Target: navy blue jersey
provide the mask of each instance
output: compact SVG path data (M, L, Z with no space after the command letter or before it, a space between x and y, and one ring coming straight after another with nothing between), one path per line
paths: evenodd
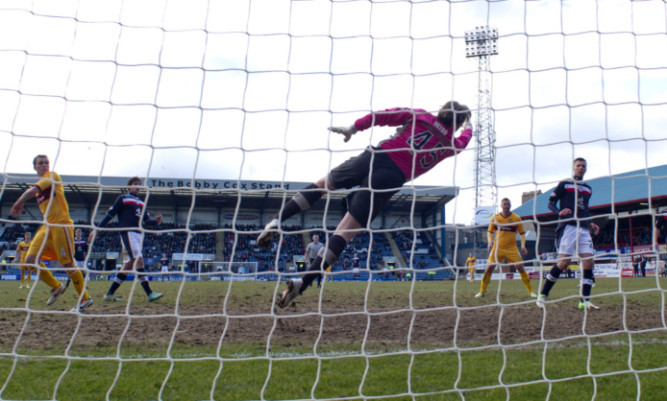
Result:
M127 193L118 196L114 204L110 207L102 221L99 223L98 227L103 227L112 219L116 216L118 216L118 224L119 228L139 228L142 215L145 203L135 195L131 193ZM144 218L144 222L147 224L157 224L156 220L151 218L150 214L146 211ZM131 231L140 232L140 230L131 230Z
M563 217L563 219L571 219L558 225L560 226L567 225L577 225L578 222L580 227L588 227L590 223L589 203L590 198L592 194L592 189L588 184L582 181L577 181L571 179L560 182L549 198L549 209L557 214L562 210L566 208L572 210L572 215ZM556 204L559 202L558 207Z
M84 261L88 251L88 245L86 241L82 239L75 239L74 244L75 252L74 257L76 261Z

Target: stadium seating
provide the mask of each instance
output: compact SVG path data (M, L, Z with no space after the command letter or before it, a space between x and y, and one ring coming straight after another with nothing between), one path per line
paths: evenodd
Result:
M181 225L163 222L157 230L151 227L146 232L144 238L144 258L155 263L165 254L183 253L216 254L216 250L222 250L223 256L215 258L219 260L243 262L257 262L258 273L279 271L284 272L288 271L288 267L294 265L295 258L301 260L307 243L303 238L308 238L317 233L323 241L334 232L335 227L327 227L326 231L316 228L310 229L299 226L283 226L284 234L274 238L270 247L266 249L256 247L255 240L261 227L254 225L237 225L233 228L229 225L219 228L211 224L197 224L188 229ZM418 270L414 277L418 280L443 280L449 278L451 274L448 269L442 269L443 265L427 235L423 232L406 230L392 232L390 238L384 233L366 231L353 238L332 268L334 280L355 280L351 265L355 252L360 258L360 270L358 280L366 280L370 277L375 280L395 280L403 278L400 273L391 271L384 259L401 260L393 253L391 241L395 242L408 266ZM119 236L113 229L116 225L110 224L107 229L98 232L91 253L119 252L121 248ZM28 227L17 225L6 228L2 236L4 248L12 251ZM87 238L89 230L84 228L82 237ZM150 270L156 270L158 266L147 265ZM83 221L75 224L85 226ZM223 241L219 248L218 241ZM186 272L191 267L185 266ZM412 247L413 241L415 245L414 251Z

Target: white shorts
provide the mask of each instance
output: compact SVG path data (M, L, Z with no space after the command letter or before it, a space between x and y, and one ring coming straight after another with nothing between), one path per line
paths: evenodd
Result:
M574 225L568 225L564 227L559 243L558 253L563 255L588 254L595 254L592 238L588 227L578 227Z
M166 273L170 272L169 271L169 267L165 265L166 266L162 266L161 268L161 272Z
M83 269L85 268L85 261L79 261L77 260L76 259L75 264L78 268Z
M121 238L121 243L124 251L123 254L123 258L124 264L132 260L143 256L142 253L142 233L136 232L128 231L130 232L122 232L120 236Z

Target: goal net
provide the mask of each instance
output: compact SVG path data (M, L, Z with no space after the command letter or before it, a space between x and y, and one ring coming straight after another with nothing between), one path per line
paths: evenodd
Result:
M182 0L32 1L13 0L0 2L0 158L1 164L0 399L285 400L660 399L665 397L667 325L664 270L665 232L655 229L667 200L667 135L667 4L663 1L550 1ZM327 245L344 215L353 190L327 191L312 207L283 221L267 249L256 244L263 227L309 184L327 176L326 172L395 134L395 128L376 126L347 138L326 128L347 127L371 112L402 106L435 114L450 99L470 107L474 132L472 142L393 195L381 214L352 239L328 271L283 309L275 302L291 280L303 276L310 262L307 247L316 240ZM49 306L49 286L35 275L29 288L20 288L21 266L14 253L26 230L34 234L46 222L31 196L16 223L6 219L14 202L38 181L31 161L38 154L49 155L52 169L61 175L73 222L85 239L134 175L144 181L139 197L152 217L162 216L161 225L140 227L149 286L163 298L147 297L143 277L129 279L117 289L118 302L106 296L123 264L119 231L113 224L99 230L82 263L93 304L81 312L69 311L79 301L72 286ZM578 310L581 268L576 257L555 284L543 309L537 306L515 266L499 264L482 292L482 275L488 256L487 225L500 205L477 202L480 191L508 199L525 224L527 254L522 254L532 292L539 294L559 256L554 244L557 220L547 205L549 194L561 180L571 177L573 159L584 156L593 193L589 207L601 234L595 235L595 280L591 300L600 310ZM498 29L497 52L485 59L488 75L476 58L466 58L466 33L478 27ZM482 161L490 169L491 184L474 185ZM49 262L59 281L66 284L62 266Z

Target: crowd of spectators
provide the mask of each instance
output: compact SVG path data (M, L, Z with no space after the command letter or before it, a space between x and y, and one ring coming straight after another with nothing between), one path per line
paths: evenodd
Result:
M243 225L237 224L234 229L229 225L219 228L212 224L196 224L187 229L182 225L164 222L159 226L147 230L144 239L144 259L160 259L163 253L170 256L176 253L216 254L216 247L219 236L223 242L222 250L225 261L257 262L259 272L279 270L283 271L294 262L294 256L303 256L306 244L304 237L308 239L317 233L325 244L326 238L334 231L334 227L328 227L326 231L319 229L305 230L299 226L282 226L283 234L275 237L270 248L265 249L256 247L255 240L262 227L253 224ZM384 266L383 256L392 256L391 246L383 233L375 233L363 232L354 238L333 266L332 271L350 271L354 254L358 253L361 268L380 269ZM427 269L435 264L442 263L437 256L433 245L423 233L410 230L391 231L391 236L401 251L403 258L416 269ZM616 247L627 247L631 245L629 230L620 230L616 236L612 227L602 230L594 239L595 249L612 249ZM34 232L39 226L32 224L15 224L6 226L0 237L0 254L7 250L14 250L26 231ZM104 230L98 231L91 253L119 252L121 248L118 232L114 230L115 225L111 224ZM651 227L636 227L633 231L632 245L650 245L652 233ZM83 227L83 238L87 237L89 230L84 222L77 222L75 225ZM412 251L417 249L423 250L414 254L411 259ZM425 247L429 251L422 253Z
M216 253L217 236L215 231L216 227L211 224L198 224L187 229L183 226L165 222L159 226L145 232L143 254L145 260L154 260L159 261L163 253L170 256L175 253L191 253L212 254ZM121 252L121 247L119 233L113 229L117 227L117 223L112 223L97 232L93 245L89 252L94 253ZM26 231L34 232L39 226L23 224L8 225L0 238L2 245L0 249L0 254L6 250L14 250ZM84 227L88 224L76 221L75 225L82 228L82 238L87 238L90 230ZM149 265L149 270L158 267Z
M307 243L304 239L304 235L308 240L315 234L319 235L322 242L326 244L326 238L334 231L334 227L328 227L327 232L317 229L309 230L296 225L281 227L282 235L274 237L270 247L265 249L256 247L256 238L262 227L254 225L236 225L235 229L228 225L223 228L224 254L224 261L253 262L258 262L258 272L275 271L277 265L278 271L282 272L297 259L304 255ZM391 248L384 234L374 232L372 243L368 232L364 232L353 239L332 267L332 271L344 271L352 269L352 260L355 253L359 254L361 268L381 269L384 265L383 257L392 255Z
M411 230L403 230L399 231L392 231L392 237L401 251L403 257L407 263L416 269L426 269L439 267L443 265L443 261L438 258L437 253L433 244L425 233Z
M216 246L219 237L223 242L222 248L223 261L256 262L258 272L284 271L295 262L295 257L303 256L307 243L304 238L309 239L317 233L325 244L326 238L334 231L334 227L328 227L326 231L316 229L310 230L297 226L282 226L282 235L275 236L271 246L266 249L256 247L256 238L262 227L253 224L232 226L226 225L220 229L211 224L197 224L187 229L182 225L166 222L156 227L152 227L145 232L143 253L145 259L159 261L163 253L170 257L175 253L189 253L216 254ZM384 267L384 256L393 256L390 245L384 233L370 233L366 231L355 237L332 267L332 271L351 271L354 254L358 253L360 269L380 270ZM98 231L90 252L95 253L120 252L121 246L118 231L113 230L117 226L113 223ZM14 249L26 230L34 231L38 226L13 225L7 227L2 237L5 242L4 249ZM406 260L410 260L408 251L412 249L414 235L412 231L401 231L392 233ZM429 255L416 254L412 262L416 268L427 268L431 260ZM82 226L83 238L87 238L89 230L84 222L76 222L76 226Z
M198 225L186 230L184 225L177 225L173 223L162 223L158 228L145 232L144 239L144 243L143 254L145 259L160 258L163 253L170 255L174 253L193 253L214 254L216 249L216 236L213 225ZM112 252L121 250L120 238L117 231L113 231L115 225L109 224L106 228L110 229L98 231L93 244L91 252ZM87 238L89 230L83 229L83 238ZM212 232L205 232L208 230Z
M371 235L366 230L351 240L348 246L339 258L332 269L334 271L344 271L352 269L352 260L356 252L360 260L359 264L361 269L378 270L384 268L384 256L388 256L392 255L391 248L384 234L380 233L373 233L371 242Z
M235 229L228 225L223 226L224 256L224 260L228 262L257 262L258 272L275 271L275 266L278 266L279 271L284 271L295 255L303 255L305 248L303 239L303 235L299 232L294 232L301 228L297 226L282 226L283 234L275 236L270 248L266 249L256 247L256 238L261 228L254 224L244 225L237 224ZM280 252L277 251L280 244Z
M648 227L638 227L632 230L632 243L630 240L630 230L619 230L616 238L613 227L601 230L599 234L593 238L595 249L610 249L619 248L642 245L650 245L652 242L652 230Z
M34 233L36 228L31 228L27 225L15 224L17 225L7 225L4 230L0 238L0 254L7 250L15 250L18 243L20 241L23 239L23 234L27 231Z

